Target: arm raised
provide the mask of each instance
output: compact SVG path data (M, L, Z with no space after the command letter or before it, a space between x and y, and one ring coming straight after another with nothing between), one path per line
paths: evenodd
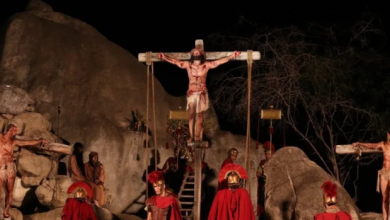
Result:
M42 139L36 140L21 140L15 139L17 140L14 140L15 145L20 147L27 146L31 146L41 144L41 143L46 144L48 143L47 140Z
M352 144L353 147L357 147L360 146L372 149L379 149L384 147L384 142L382 141L383 142L375 143L366 143L356 142Z
M188 68L189 64L190 63L186 61L182 61L167 57L167 56L164 55L166 54L160 53L158 55L159 60L160 59L166 60L165 61L178 66L180 68L184 69Z
M221 65L222 64L226 63L232 59L233 59L241 54L241 52L239 51L235 51L233 54L227 57L221 58L221 59L209 62L206 62L207 67L211 69L213 69Z

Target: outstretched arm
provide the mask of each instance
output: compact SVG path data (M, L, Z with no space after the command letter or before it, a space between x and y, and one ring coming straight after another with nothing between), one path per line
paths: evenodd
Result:
M183 69L186 69L187 68L189 63L185 61L181 61L176 59L170 58L166 56L164 55L166 54L160 53L158 55L159 60L160 59L166 60L165 61L178 66L179 67Z
M42 139L36 140L16 140L18 139L14 140L15 145L20 147L25 146L31 146L43 143L43 144L47 144L48 143L47 140Z
M355 148L360 146L372 149L379 149L384 147L384 142L382 141L383 142L375 143L366 143L356 142L352 144L353 148L354 146Z
M221 58L221 59L209 62L206 63L208 67L208 68L213 69L217 67L222 64L226 63L232 59L240 55L241 52L239 51L235 51L233 54L224 58Z

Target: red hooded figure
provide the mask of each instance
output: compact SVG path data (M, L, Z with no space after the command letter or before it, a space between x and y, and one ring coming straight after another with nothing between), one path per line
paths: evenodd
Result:
M180 211L180 205L176 195L166 190L165 185L163 174L161 171L154 171L148 175L148 181L152 184L156 193L157 194L146 200L146 209L148 213L147 220L183 220Z
M225 189L219 190L216 195L209 213L208 220L255 220L255 216L253 206L249 194L246 189L240 188L241 180L247 179L247 174L245 170L240 166L236 164L227 164L220 171L218 180L219 182L226 181L229 188Z
M323 184L321 188L324 190L324 204L326 209L325 212L318 214L314 216L314 220L335 220L333 219L342 220L352 220L352 218L350 214L346 212L340 210L338 206L337 205L337 185L328 180Z
M74 194L74 198L68 198L64 207L62 211L61 218L63 220L97 220L92 205L89 204L89 202L92 197L92 190L90 186L85 182L81 181L73 184L68 188L68 193Z

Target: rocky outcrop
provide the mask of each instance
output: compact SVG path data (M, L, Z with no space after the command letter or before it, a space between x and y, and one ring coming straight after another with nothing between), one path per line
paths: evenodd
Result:
M320 213L324 211L323 198L323 191L321 187L324 182L328 180L335 181L330 175L308 158L303 151L296 147L284 147L276 152L265 166L265 173L267 180L265 187L266 195L266 204L265 211L269 218L273 220L294 219L307 220L311 220L315 214ZM354 220L359 220L359 212L353 201L343 187L338 184L338 203L341 209L350 213Z
M142 181L145 160L144 135L128 130L129 123L125 118L131 118L131 111L138 111L145 115L146 109L146 68L134 56L108 40L92 27L83 22L58 12L54 12L51 7L39 1L35 0L30 3L27 11L15 15L10 19L5 33L2 33L4 45L0 65L0 84L11 85L25 90L34 101L34 109L54 125L51 129L62 138L71 143L81 142L85 146L84 161L87 161L90 151L99 151L99 158L106 170L106 179L105 186L112 194L108 209L115 214L124 213L134 213L144 208L142 204L145 182ZM236 147L242 152L238 158L239 163L243 164L245 137L235 136L227 132L220 132L216 115L211 109L206 115L207 126L204 130L206 136L211 137L211 147L206 154L206 161L213 170L215 175L209 179L211 195L215 194L216 175L229 148ZM167 113L178 106L185 106L185 97L173 97L166 93L157 79L155 83L156 113L156 134L152 133L150 138L153 149L152 136L156 135L160 159L160 168L165 160L173 154L172 149L165 149L167 138L166 132ZM37 169L47 169L41 168L20 167L19 171L32 174L27 178L20 178L28 185L42 185L42 176L37 175ZM257 163L263 155L261 151L256 152L253 148L251 152L252 160L252 168L249 172L254 175ZM49 204L45 190L43 185L37 192L42 203ZM36 137L44 134L29 133L26 126L26 134ZM256 190L252 187L252 199L256 198ZM19 109L25 114L25 103ZM35 164L39 157L35 157L30 164ZM256 186L256 181L252 177L252 186ZM48 170L42 170L38 172L47 174ZM46 160L42 158L42 163L49 164ZM154 131L152 122L150 131ZM61 161L67 163L67 157ZM28 107L31 101L26 101ZM139 200L141 204L134 204Z

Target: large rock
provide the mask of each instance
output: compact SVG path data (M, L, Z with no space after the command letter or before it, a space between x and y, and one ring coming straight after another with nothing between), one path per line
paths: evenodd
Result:
M145 115L146 109L146 68L131 54L109 41L96 30L87 24L63 14L52 11L51 7L34 0L29 6L30 11L17 14L10 19L5 33L0 35L5 37L0 66L0 83L14 85L27 91L35 101L35 110L40 113L54 125L55 132L71 143L80 142L85 146L84 160L86 161L90 151L97 151L106 170L106 178L105 187L109 189L113 196L112 201L109 205L109 210L115 214L125 212L132 213L142 209L143 205L132 204L142 198L145 183L141 180L144 170L144 136L127 130L128 124L126 118L131 118L131 111L138 111ZM161 163L173 154L172 149L165 149L167 113L178 106L185 106L185 97L175 98L166 93L157 79L155 84L156 114L156 134ZM235 137L226 132L218 136L219 129L216 115L210 112L206 118L207 124L205 135L212 137L211 153L220 152L225 157L227 150L232 147L237 147L242 152L238 162L243 163L244 137ZM205 161L217 172L224 158L215 159L217 155L212 157L208 154ZM255 175L253 171L257 164L255 157L263 156L262 151L256 154L252 152L253 158L251 174ZM252 177L252 199L255 198L256 181ZM215 174L210 181L215 181L211 185L216 187ZM33 186L40 179L35 178ZM152 148L154 140L150 137ZM153 131L153 122L149 130ZM224 135L230 136L225 140L225 142ZM58 106L61 110L58 116ZM67 162L67 157L62 160Z
M22 204L23 203L28 191L33 190L29 187L27 187L23 186L21 179L22 178L16 177L14 185L13 194L12 206L16 207L20 207Z
M61 218L62 208L57 208L47 212L33 214L29 215L25 215L23 219L24 220L61 220Z
M369 212L367 213L361 213L361 220L383 220L383 217L381 213L377 213Z
M68 189L73 183L72 179L68 176L58 175L56 177L43 182L40 186L38 186L35 192L36 196L37 196L38 200L42 205L49 206L52 208L57 208L65 206L68 195L67 191Z
M0 88L0 113L2 113L14 115L20 114L27 111L32 111L34 110L33 106L34 102L30 95L23 90L15 86L11 85L1 85Z
M324 182L328 180L335 181L331 176L307 157L303 151L295 147L284 147L276 152L265 166L265 173L267 180L265 187L266 195L266 206L265 210L270 219L275 220L292 219L311 220L315 214L319 213L324 211L323 198L323 191L321 187ZM338 203L341 209L350 213L354 220L360 219L358 210L353 201L343 187L337 181L338 187ZM295 218L292 216L295 210ZM296 198L293 196L295 191Z
M56 168L56 163L44 156L35 154L27 150L22 149L21 155L18 161L17 168L18 172L20 173L22 182L24 186L36 186L40 185L43 180L48 177L53 169Z

